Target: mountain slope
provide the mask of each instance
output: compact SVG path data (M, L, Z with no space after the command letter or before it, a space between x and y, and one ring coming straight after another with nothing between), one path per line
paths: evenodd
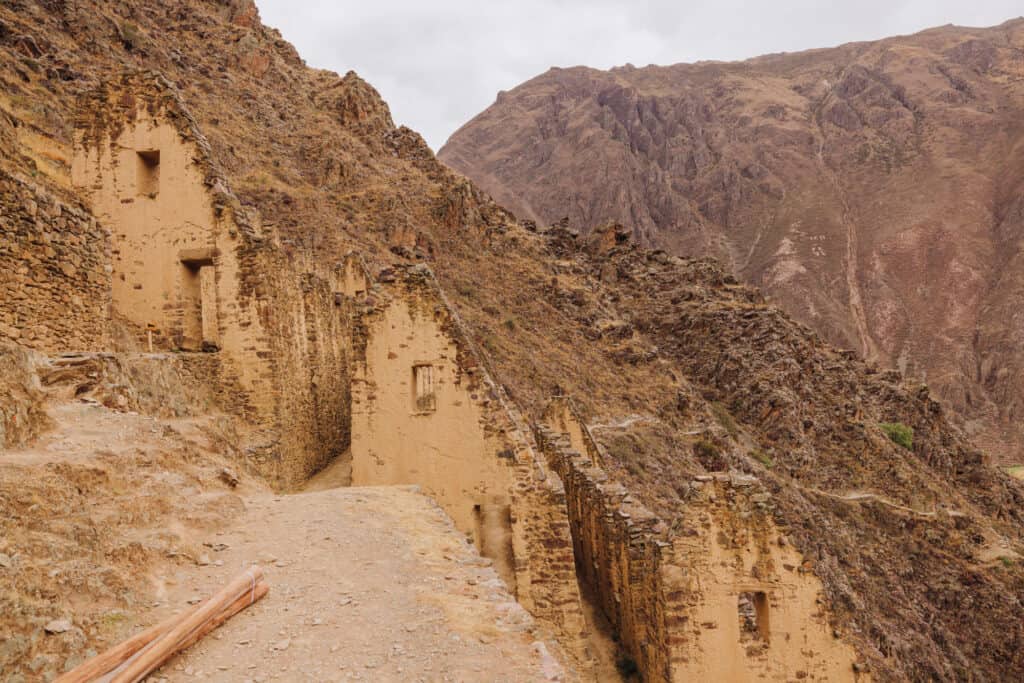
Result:
M820 575L835 635L855 646L877 680L1003 680L1019 678L1024 669L1019 597L1024 589L1024 487L984 461L924 389L837 351L709 260L682 260L631 244L625 231L604 231L584 241L565 228L531 231L466 180L439 164L416 133L395 125L376 91L352 73L344 77L308 68L274 30L262 26L252 3L211 0L180 2L88 0L16 1L0 5L0 166L59 192L72 193L63 182L77 99L127 69L157 70L172 82L210 142L211 155L236 194L277 229L293 260L334 262L349 248L359 248L374 273L391 264L427 261L468 326L493 373L527 416L538 417L552 394L572 395L607 452L607 469L681 537L703 521L688 504L706 473L725 470L754 476L771 492L770 513L805 560L799 569ZM25 529L39 512L14 480L0 492L0 520L14 519ZM43 573L21 576L24 591L50 607L61 600ZM890 442L880 425L897 421L915 430L907 449ZM45 648L41 627L26 617L20 625ZM17 672L32 663L15 651L9 658ZM74 549L75 529L52 532ZM61 591L74 594L79 579L71 577Z
M713 255L829 340L928 383L964 420L965 426L991 454L1009 463L1021 460L1022 370L1020 242L1024 229L1024 19L988 29L944 27L909 36L792 54L771 55L737 63L705 63L599 71L587 68L553 69L507 93L453 135L438 157L473 180L521 217L546 224L565 216L584 232L610 220L629 225L643 242L686 256Z

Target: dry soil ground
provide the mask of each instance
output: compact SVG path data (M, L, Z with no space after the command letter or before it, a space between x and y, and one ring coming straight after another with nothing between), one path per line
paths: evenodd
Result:
M435 502L411 487L347 488L344 462L310 481L305 492L279 496L245 473L234 489L218 473L232 463L242 439L226 416L214 414L168 419L108 408L90 399L77 399L55 390L47 397L51 428L30 445L0 452L0 634L0 680L47 681L87 656L210 595L249 564L263 565L271 593L153 675L150 681L534 681L574 679L563 671L557 646L540 633L486 559L481 558ZM43 627L56 618L70 626L56 634Z
M169 578L168 604L180 606L210 593L252 562L265 566L271 594L157 673L156 680L271 681L536 681L561 679L561 669L547 647L531 635L532 619L514 600L489 564L472 550L433 501L408 487L337 488L287 496L259 495L247 500L247 512L229 529L215 534L207 541L212 549L201 566L181 569Z

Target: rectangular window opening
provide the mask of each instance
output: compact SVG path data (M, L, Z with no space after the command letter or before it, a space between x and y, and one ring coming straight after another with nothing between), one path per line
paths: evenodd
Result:
M432 412L436 410L437 403L435 389L434 367L429 364L418 364L413 366L414 407L417 412Z
M160 150L137 151L137 194L140 196L155 197L159 191L160 161Z

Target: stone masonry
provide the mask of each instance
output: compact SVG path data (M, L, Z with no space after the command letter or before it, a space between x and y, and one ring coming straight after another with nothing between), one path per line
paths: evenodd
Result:
M774 524L769 496L751 476L725 473L701 476L691 484L692 495L685 501L687 525L674 533L602 469L600 449L566 397L555 398L544 415L549 424L536 424L534 431L538 447L564 483L578 579L588 587L619 641L648 681L747 680L769 677L827 680L856 680L855 651L831 630L821 599L821 584Z
M0 337L42 351L70 348L101 349L107 345L110 302L110 235L84 207L72 200L61 198L27 178L0 171L0 290L3 300L0 304Z

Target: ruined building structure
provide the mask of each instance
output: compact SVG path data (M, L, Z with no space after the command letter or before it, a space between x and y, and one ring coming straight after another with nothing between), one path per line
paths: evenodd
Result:
M540 450L564 482L579 580L589 589L627 651L650 681L698 681L799 680L845 681L868 680L853 669L856 652L833 634L823 609L822 586L775 525L770 512L770 496L760 488L753 476L722 473L700 476L689 485L694 495L687 501L687 526L671 534L662 522L605 473L601 449L566 396L553 399L535 430Z
M257 214L241 206L211 158L208 145L175 89L156 75L129 75L82 99L70 181L89 198L91 207L49 209L75 228L52 236L29 234L40 223L26 221L25 242L75 238L74 250L86 251L81 274L42 268L43 287L22 290L43 298L62 287L81 298L77 280L88 277L96 299L71 310L76 329L95 331L88 337L65 337L60 321L69 314L59 310L29 345L48 352L131 349L147 352L174 351L186 369L218 394L221 408L244 418L258 436L247 463L283 489L295 486L337 458L351 458L354 485L419 484L443 506L458 527L495 566L523 604L582 660L584 626L561 484L534 455L519 418L469 348L466 335L427 268L395 269L371 279L357 254L316 272L299 272ZM27 308L50 309L29 298ZM66 262L72 247L54 256Z
M209 146L175 90L157 75L129 75L81 100L73 157L71 182L89 196L94 214L107 231L110 309L97 309L143 350L214 351L189 357L195 373L221 388L225 406L248 419L265 435L252 457L264 474L283 487L298 482L343 452L346 440L350 315L335 300L337 273L330 271L297 273L271 233L261 228L258 215L242 207L210 157ZM62 339L43 340L43 348L61 347Z
M829 630L819 583L771 520L769 497L748 479L716 474L692 483L685 529L670 530L607 476L600 449L566 398L555 400L541 424L531 425L488 371L459 317L425 265L394 265L372 274L354 252L341 263L299 268L256 212L241 205L214 160L205 139L175 88L155 74L133 72L81 98L72 150L56 150L71 159L71 176L50 179L70 191L61 197L22 176L0 175L0 193L6 224L0 240L0 284L13 295L0 302L0 337L43 352L112 351L152 354L174 352L184 370L211 389L221 409L241 417L253 432L244 464L281 488L292 488L339 458L350 461L352 485L416 484L433 497L481 554L490 559L522 605L559 639L584 672L592 661L580 585L584 584L623 650L649 681L786 679L855 680L855 653Z

